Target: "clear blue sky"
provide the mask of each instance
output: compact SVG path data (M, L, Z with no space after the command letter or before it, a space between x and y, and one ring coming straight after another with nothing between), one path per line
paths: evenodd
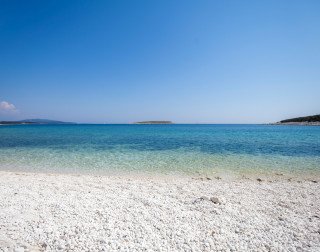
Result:
M79 122L118 123L145 120L170 120L183 123L252 123L271 122L290 117L320 113L320 0L218 1L187 1L183 0L137 1L28 1L0 0L0 119L45 118Z

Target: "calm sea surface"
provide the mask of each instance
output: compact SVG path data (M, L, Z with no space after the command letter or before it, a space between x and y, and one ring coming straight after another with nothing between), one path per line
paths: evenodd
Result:
M77 172L94 173L123 172L132 171L191 174L197 172L203 173L228 172L236 173L261 171L266 173L282 171L289 172L320 173L320 127L291 126L249 125L19 125L15 126L0 126L0 170L46 171L51 172Z

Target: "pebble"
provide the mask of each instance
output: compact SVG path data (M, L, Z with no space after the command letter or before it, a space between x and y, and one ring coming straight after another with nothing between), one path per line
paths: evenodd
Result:
M25 248L23 247L16 247L14 250L14 252L25 252Z
M222 203L219 198L215 197L211 197L210 200L212 202L215 204L221 204Z
M0 240L0 252L5 245L9 251L26 251L33 246L40 251L182 251L295 251L298 246L307 251L318 251L320 238L319 198L320 184L301 179L301 184L290 182L281 177L272 183L262 183L258 186L255 180L242 179L231 181L226 178L222 180L208 183L188 178L169 179L132 177L130 183L122 177L103 176L97 177L85 175L31 174L20 175L0 171L0 221L1 225ZM13 197L15 191L19 193ZM22 244L29 244L25 248Z
M201 196L200 199L203 200L209 201L209 197L205 196Z

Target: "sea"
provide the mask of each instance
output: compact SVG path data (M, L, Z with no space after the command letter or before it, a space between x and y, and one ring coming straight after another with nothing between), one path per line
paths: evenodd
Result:
M320 126L248 125L192 124L153 125L119 124L112 125L106 124L95 125L91 124L69 125L14 125L0 126L0 170L12 171L105 174L130 173L181 174L213 174L276 173L287 173L320 174Z

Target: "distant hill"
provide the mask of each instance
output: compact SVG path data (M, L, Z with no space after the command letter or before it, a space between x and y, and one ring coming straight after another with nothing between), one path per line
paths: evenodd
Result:
M72 122L67 122L59 121L44 119L24 119L26 120L14 121L0 121L0 124L5 125L11 125L28 124L76 124Z
M26 120L22 120L18 122L28 122L40 124L76 124L73 122L68 122L58 121L46 119L24 119Z
M288 119L283 120L275 124L277 124L300 125L320 125L320 114L318 115L314 115L310 116L300 117Z
M169 121L143 121L139 122L135 122L135 124L173 124L173 122Z

